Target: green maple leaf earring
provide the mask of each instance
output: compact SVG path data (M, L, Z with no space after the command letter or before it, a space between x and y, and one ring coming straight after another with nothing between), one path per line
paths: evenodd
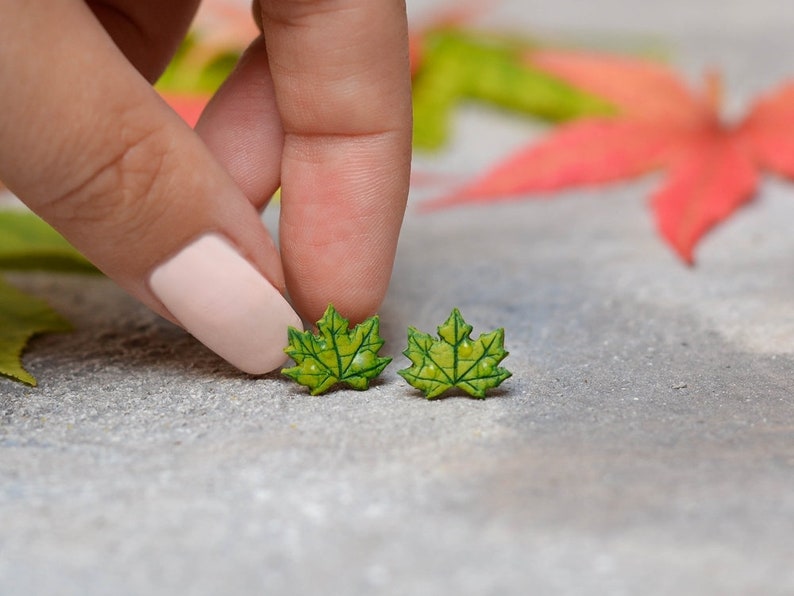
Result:
M391 357L379 357L378 352L385 342L379 335L379 316L372 316L350 330L348 319L343 318L330 304L322 317L317 323L318 335L308 331L300 331L292 327L288 329L289 344L284 350L295 362L296 366L283 369L282 373L310 389L312 395L322 394L338 383L344 383L357 390L367 389L371 380L378 376L391 361Z
M487 389L495 388L512 375L508 370L497 365L509 354L504 348L504 329L500 328L473 340L470 336L473 327L465 322L459 311L456 307L444 324L438 327L439 340L410 326L408 332L408 348L402 353L411 360L413 366L397 372L411 385L424 392L427 399L434 399L455 386L476 398L485 398Z

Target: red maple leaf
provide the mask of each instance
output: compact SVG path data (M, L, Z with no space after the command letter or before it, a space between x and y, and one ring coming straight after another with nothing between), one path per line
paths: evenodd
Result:
M794 179L794 82L789 82L756 102L740 122L732 124L721 121L719 112L720 80L716 74L707 75L701 91L689 90L671 70L657 63L625 57L554 51L536 51L530 58L532 64L578 87L612 102L619 112L613 117L586 118L561 126L539 142L516 153L479 178L450 195L424 204L426 210L468 202L486 202L539 192L621 180L663 168L667 172L663 184L650 199L660 233L686 262L692 265L694 248L703 235L754 196L762 169Z

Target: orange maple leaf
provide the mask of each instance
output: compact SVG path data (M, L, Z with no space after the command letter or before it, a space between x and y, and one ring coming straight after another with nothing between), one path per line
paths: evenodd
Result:
M794 178L794 82L788 82L755 103L743 120L732 125L721 120L719 110L721 83L717 74L707 74L703 90L689 90L670 69L651 61L617 56L538 50L529 57L533 65L614 104L619 112L613 117L586 118L561 126L539 142L515 153L481 177L448 196L424 203L426 210L468 202L484 202L581 185L604 183L634 177L659 168L667 171L662 187L653 194L651 202L659 231L686 263L694 263L693 250L703 235L754 197L762 169Z

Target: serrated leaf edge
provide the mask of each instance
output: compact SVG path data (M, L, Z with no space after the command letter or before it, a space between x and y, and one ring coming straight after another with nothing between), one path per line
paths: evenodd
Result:
M442 324L437 327L438 339L410 325L408 329L408 347L402 352L412 363L411 367L397 371L410 385L424 392L427 400L435 399L453 387L461 389L473 398L482 399L486 398L486 390L495 388L512 376L511 372L505 368L497 365L510 354L503 346L504 342L504 328L500 327L490 332L483 333L475 341L470 337L473 327L464 320L458 308L453 308L451 314ZM494 386L482 389L478 389L465 379L466 375L482 361L484 357L478 359L462 373L458 374L458 347L465 341L479 342L490 336L494 336L492 341L485 347L485 353L497 342L502 345L501 354L495 361L493 374L478 379L499 379ZM442 383L435 379L417 376L408 372L416 366L420 366L421 362L416 362L412 356L411 344L416 342L417 335L433 343L441 341L453 347L453 368L455 379L429 355L429 351L417 345L418 349L423 351L422 360L427 359L447 378L448 386L444 387ZM456 341L453 345L442 337L442 329L449 325L453 323ZM414 384L410 379L419 380L440 385L440 387L422 389ZM461 340L457 339L460 323L465 331Z
M16 368L12 371L0 370L0 376L15 381L34 387L38 386L38 381L24 366L22 359L33 338L51 333L68 333L74 330L72 323L52 308L46 300L37 296L31 295L8 283L4 278L0 277L0 284L4 284L41 307L48 309L53 317L53 325L46 328L31 330L21 335L18 347L11 353L16 361Z
M350 329L349 320L342 317L330 303L325 312L317 324L318 334L314 334L311 330L301 331L291 326L288 329L289 344L283 351L294 360L296 355L316 357L311 347L306 345L305 340L312 342L310 338L331 341L331 347L337 358L337 363L340 371L339 375L319 359L315 358L316 363L327 373L326 379L314 388L299 381L300 365L296 359L296 366L282 369L282 373L310 389L311 395L321 395L337 384L344 383L356 390L366 390L373 379L380 375L393 358L380 356L378 352L385 342L379 335L379 315L373 315ZM341 332L350 336L362 332L360 347L355 353L371 352L375 358L375 365L348 375L351 367L355 361L355 356L344 366L340 356L337 338ZM297 339L303 350L293 349L292 338ZM374 373L371 378L365 375L370 372ZM371 342L373 336L378 338ZM333 326L339 324L338 328Z

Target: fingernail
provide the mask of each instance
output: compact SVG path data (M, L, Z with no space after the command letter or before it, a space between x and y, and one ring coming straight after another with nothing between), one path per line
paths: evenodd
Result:
M288 342L287 330L289 325L302 330L301 320L278 290L220 234L210 233L197 239L152 272L149 281L151 290L170 312L193 336L233 365L247 373L262 374L273 370L286 362L286 354L282 351Z

